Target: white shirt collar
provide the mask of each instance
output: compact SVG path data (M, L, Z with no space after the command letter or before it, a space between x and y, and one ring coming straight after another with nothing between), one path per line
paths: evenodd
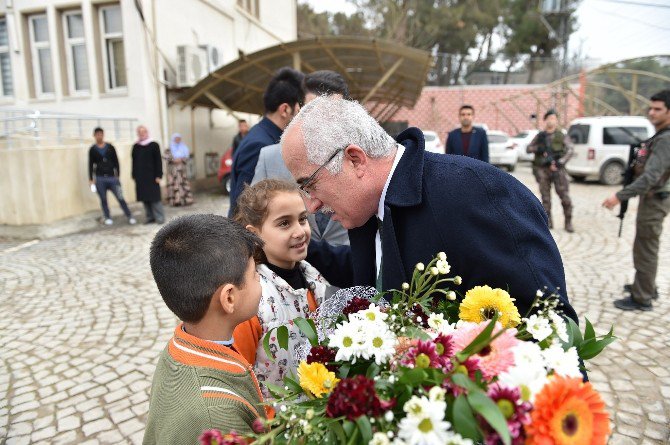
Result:
M385 183L378 205L377 216L382 222L384 218L384 205L385 199L389 185L395 170L406 148L401 144L397 144L397 148L393 164Z

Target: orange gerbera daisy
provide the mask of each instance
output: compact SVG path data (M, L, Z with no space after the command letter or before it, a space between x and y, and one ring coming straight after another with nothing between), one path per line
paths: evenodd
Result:
M533 409L531 413L531 424L526 426L527 440L527 445L605 445L610 432L608 415L605 409L605 405L601 397L592 387L590 383L583 383L581 379L556 376L547 383L536 397Z

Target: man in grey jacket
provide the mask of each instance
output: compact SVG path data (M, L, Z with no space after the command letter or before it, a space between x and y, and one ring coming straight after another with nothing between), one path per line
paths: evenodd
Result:
M642 172L632 183L620 191L612 195L603 202L604 207L611 209L621 202L636 196L640 197L636 222L636 234L633 246L633 261L636 272L633 285L625 285L623 289L631 295L615 301L613 305L622 310L639 310L648 311L652 309L652 300L658 298L658 290L655 282L658 264L659 241L663 226L663 221L670 211L670 90L664 90L652 96L648 114L650 122L654 125L657 132L651 139L645 142L638 153L638 159Z
M324 70L307 74L304 79L305 99L306 103L321 95L336 95L349 100L349 92L347 84L340 74L333 71ZM281 149L280 144L274 144L261 149L259 157L254 174L252 185L266 178L295 180L287 168L281 156ZM334 246L349 245L348 231L342 227L340 223L332 220L327 213L318 212L309 215L308 219L312 230L312 239L318 241L323 240Z

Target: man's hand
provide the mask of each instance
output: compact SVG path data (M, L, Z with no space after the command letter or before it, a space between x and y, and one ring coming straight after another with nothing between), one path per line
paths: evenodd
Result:
M89 185L91 185L95 184L95 181L93 180L89 180Z
M160 184L161 178L155 178L155 182L158 184Z
M620 204L620 201L616 195L617 194L613 194L609 197L604 201L603 200L602 206L607 208L611 210L612 209L617 205Z
M557 172L558 170L558 169L557 165L555 161L552 161L551 165L550 166L550 170L553 172Z

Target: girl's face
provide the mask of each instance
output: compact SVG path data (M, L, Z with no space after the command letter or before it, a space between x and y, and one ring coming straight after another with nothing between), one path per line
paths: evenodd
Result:
M311 232L307 217L307 211L303 200L298 192L278 192L270 200L268 206L268 214L259 231L259 235L265 243L263 250L269 263L282 268L291 269L300 261L306 258L308 245L311 237Z

